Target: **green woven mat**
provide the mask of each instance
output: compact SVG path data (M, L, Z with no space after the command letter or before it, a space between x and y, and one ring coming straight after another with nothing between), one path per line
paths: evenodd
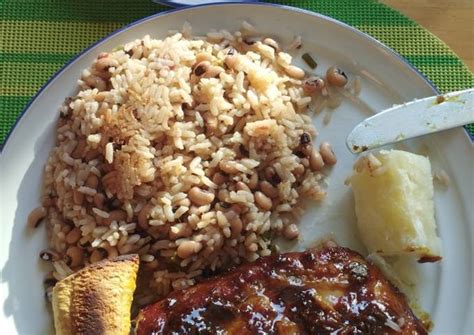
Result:
M41 86L66 62L89 45L113 31L135 20L167 9L148 0L0 0L0 144L4 141L7 134L24 107ZM312 10L338 19L358 28L383 42L406 58L431 80L443 92L474 87L474 76L444 43L415 23L393 10L372 0L292 0L276 2ZM467 128L474 139L474 124Z

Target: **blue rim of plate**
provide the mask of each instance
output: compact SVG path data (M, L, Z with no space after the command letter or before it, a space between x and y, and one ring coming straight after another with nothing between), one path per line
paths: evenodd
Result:
M201 4L197 4L192 0L180 0L176 1L158 0L152 0L152 2L163 5L178 8L178 7L193 6L197 6L215 4L217 4L212 2L214 1L208 0L201 1L200 0ZM248 0L244 1L234 0L228 0L226 1L220 1L220 3L252 3L258 2L260 0Z
M51 82L68 69L68 67L84 54L93 48L99 45L114 36L132 27L147 21L163 16L180 11L192 10L196 8L231 5L248 5L274 7L315 16L326 20L348 29L353 32L363 36L389 52L404 63L411 69L432 88L434 94L441 94L435 85L419 70L406 59L398 53L370 35L361 31L356 28L334 18L318 13L295 7L284 5L251 1L244 1L240 2L223 2L209 3L200 5L175 8L145 17L124 26L97 41L86 48L64 64L62 68L55 73L38 91L30 100L18 117L6 136L3 144L0 148L0 154L8 144L8 140L16 128L23 117L28 111L31 106L46 88L47 89ZM472 139L464 127L464 132L467 138L473 143L474 139Z

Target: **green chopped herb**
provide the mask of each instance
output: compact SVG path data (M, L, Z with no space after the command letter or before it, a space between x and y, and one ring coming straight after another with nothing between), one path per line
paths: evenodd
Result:
M317 63L308 53L304 53L302 56L302 58L311 69L315 69L317 67Z
M269 231L268 231L262 234L262 236L263 240L267 241L271 241L273 237L271 232Z
M125 45L119 45L112 49L113 52L121 50L123 50L124 46Z

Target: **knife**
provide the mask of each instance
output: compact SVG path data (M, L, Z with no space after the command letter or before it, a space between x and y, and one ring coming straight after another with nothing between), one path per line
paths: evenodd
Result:
M354 153L358 153L381 146L398 142L411 138L429 134L452 128L465 125L474 122L474 89L448 93L443 95L429 97L394 106L366 119L357 125L351 132L346 139L346 143L350 151Z

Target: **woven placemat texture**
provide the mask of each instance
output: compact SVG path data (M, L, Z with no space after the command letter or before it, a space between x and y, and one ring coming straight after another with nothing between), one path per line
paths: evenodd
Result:
M135 20L168 9L147 0L0 0L0 145L4 142L5 138L15 121L31 98L45 82L69 60L89 45L113 31ZM433 82L441 92L451 91L474 87L474 76L444 43L415 23L397 12L373 0L289 0L272 2L304 8L330 16L352 25L376 38L395 50L413 64ZM474 139L474 124L467 128Z

